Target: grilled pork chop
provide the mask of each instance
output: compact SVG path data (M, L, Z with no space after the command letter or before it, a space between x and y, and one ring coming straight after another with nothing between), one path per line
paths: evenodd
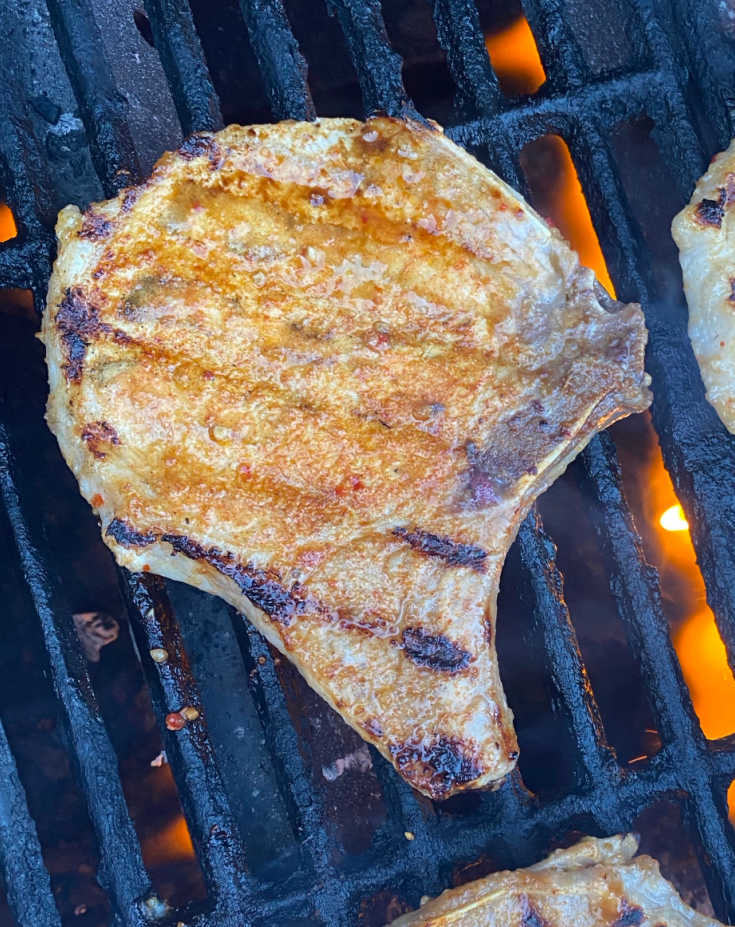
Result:
M717 927L718 922L696 912L683 902L671 884L661 876L657 861L646 855L634 857L638 840L632 835L600 839L587 837L568 849L558 850L538 864L522 870L501 872L448 891L419 909L395 920L391 927L494 927L685 927Z
M679 250L684 285L689 311L689 334L707 392L707 397L730 432L735 433L735 220L732 214L735 207L735 140L727 150L716 156L707 172L698 182L690 202L675 218L672 225L672 233Z
M366 123L343 119L249 127L196 136L160 160L149 181L81 214L72 206L62 211L57 228L59 248L43 326L51 388L47 418L117 560L132 571L151 570L217 594L245 614L349 723L384 754L414 787L434 798L499 781L518 756L512 718L501 687L493 642L496 594L504 556L528 507L599 428L650 403L643 361L645 334L641 310L599 297L593 277L556 233L504 184L435 128L379 117Z

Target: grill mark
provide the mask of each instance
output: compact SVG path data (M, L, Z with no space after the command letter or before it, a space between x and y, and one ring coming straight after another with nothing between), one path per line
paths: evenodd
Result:
M457 786L466 784L478 778L484 771L469 745L458 738L439 735L432 740L409 741L390 744L389 750L398 769L407 780L428 792L432 798L441 799Z
M84 214L81 227L78 236L81 238L93 241L97 241L109 237L113 229L113 223L91 210Z
M205 156L209 159L210 165L213 169L219 168L224 160L220 149L217 143L211 136L205 135L192 135L183 142L178 151L183 158L188 161L198 157Z
M620 905L619 910L620 917L610 927L636 927L642 923L645 918L644 912L639 906L631 904L627 899L623 898Z
M116 542L127 548L134 547L142 547L147 546L155 542L156 538L156 534L138 532L130 523L122 519L114 518L110 522L105 532L106 536L112 537Z
M441 559L451 566L467 566L479 572L484 572L484 562L488 555L486 551L475 545L459 543L447 537L435 535L417 528L411 530L401 527L395 527L392 533L406 541L413 548L427 555Z
M59 305L55 320L67 358L66 363L61 364L68 382L80 383L81 379L87 347L92 340L102 334L111 334L118 343L128 343L133 340L124 332L101 321L98 308L90 303L81 287L74 287L67 290Z
M724 214L724 208L728 200L728 196L727 192L724 188L720 188L718 199L714 200L706 198L702 199L695 209L695 217L700 225L720 228Z
M520 898L521 913L521 920L520 927L550 927L549 922L540 914L531 901L527 894L523 894Z
M401 641L402 648L408 657L416 664L437 672L443 672L453 675L463 670L472 659L472 655L443 635L433 635L420 627L409 627L402 632Z
M131 187L126 190L123 197L121 208L122 212L126 213L130 211L142 192L142 188L138 187Z
M233 580L241 591L253 604L264 612L273 620L288 627L295 616L303 614L308 611L320 611L322 607L300 584L295 583L289 588L282 584L280 575L274 570L263 570L248 564L242 564L233 554L214 547L207 548L187 536L172 534L162 534L160 540L170 544L175 551L197 561L202 560L208 563L223 575Z
M120 439L115 429L107 421L101 420L86 424L81 436L88 446L95 458L102 460L106 459L107 453L99 446L105 443L116 446L120 446Z

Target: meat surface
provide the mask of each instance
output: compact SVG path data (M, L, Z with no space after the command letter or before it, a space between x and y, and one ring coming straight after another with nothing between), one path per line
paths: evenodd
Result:
M445 892L416 911L397 918L390 927L506 927L716 927L720 923L698 913L684 903L671 884L660 875L658 862L646 855L635 857L638 841L632 834L602 839L587 837L568 849L558 850L536 865L521 870L500 872Z
M672 233L678 247L685 291L689 310L689 334L709 400L730 432L735 433L735 218L732 214L735 209L735 140L727 150L716 156L705 175L698 182L690 202L675 218L672 225Z
M594 278L563 241L507 186L433 127L377 117L366 124L343 118L252 127L196 136L160 160L149 181L81 214L74 206L61 211L57 229L59 249L42 330L51 382L47 419L84 494L100 517L104 538L119 562L132 571L151 570L217 594L245 614L299 669L311 685L416 788L434 798L497 782L513 767L518 752L511 717L501 686L494 646L495 599L504 556L529 505L599 428L650 403L642 357L646 338L641 309L598 298Z

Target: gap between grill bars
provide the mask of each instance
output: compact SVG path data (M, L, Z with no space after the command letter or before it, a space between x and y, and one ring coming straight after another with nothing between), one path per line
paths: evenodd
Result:
M574 790L546 803L529 793L517 772L467 820L439 814L382 765L376 767L396 829L347 881L334 864L320 797L306 772L271 654L257 634L241 625L238 633L247 668L256 672L256 706L293 826L302 834L303 881L283 892L248 875L246 859L204 717L177 735L165 734L167 750L209 891L206 908L180 914L186 924L294 923L314 914L328 924L355 923L361 899L382 890L404 891L412 897L441 890L447 867L502 844L509 865L527 863L544 851L550 837L585 821L602 833L628 829L638 813L664 794L681 790L687 823L703 848L707 883L719 916L735 918L735 851L724 794L735 773L735 739L708 743L702 735L672 649L656 576L646 562L624 498L612 440L601 435L583 455L580 477L596 502L594 515L617 607L649 686L664 747L642 767L621 769L605 737L565 600L555 552L535 510L523 524L514 554L524 571L527 602L543 645L562 718L577 749ZM486 53L477 10L471 0L432 0L437 36L455 84L460 122L446 130L523 192L518 156L522 147L545 133L560 133L569 143L619 294L644 301L650 337L647 366L654 378L654 419L666 463L693 530L695 546L731 664L735 666L735 563L727 537L735 522L735 451L706 402L686 336L685 319L658 298L643 245L615 167L608 131L611 124L645 113L656 122L659 144L684 197L705 165L688 102L687 48L696 35L672 43L684 5L657 8L642 0L631 5L640 19L641 68L601 79L591 72L557 0L526 0L523 7L540 47L548 82L542 95L517 102L503 99ZM154 924L163 908L153 897L117 775L116 761L70 627L70 610L25 516L10 434L0 430L2 492L27 582L31 590L102 859L100 880L110 897L118 924ZM50 167L22 111L32 92L6 61L0 95L10 116L0 128L0 181L18 222L19 237L0 247L0 286L30 288L41 307L53 252L51 226L55 193ZM48 10L101 186L108 196L140 176L135 147L93 10L88 0L48 0ZM133 628L159 721L176 705L199 705L201 700L164 582L150 577L122 575ZM221 126L221 113L189 8L179 0L145 0L152 33L184 133ZM404 90L400 59L391 48L378 0L329 0L328 7L339 23L362 93L365 111L420 118ZM59 924L34 829L6 742L0 738L0 762L7 771L0 793L15 827L0 827L0 857L13 915L23 925ZM241 11L274 118L313 118L305 63L280 0L241 0ZM706 118L721 145L732 131L720 106L708 98ZM174 658L162 667L145 655L164 644ZM19 873L17 847L22 846L25 865Z

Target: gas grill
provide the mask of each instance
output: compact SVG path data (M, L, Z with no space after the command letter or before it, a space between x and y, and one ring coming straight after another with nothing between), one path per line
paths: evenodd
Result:
M352 783L319 771L336 753L355 751L361 743L242 619L217 600L147 574L116 573L41 417L45 384L27 307L9 318L1 352L0 469L4 563L24 588L12 594L4 621L25 629L50 682L83 813L88 819L109 923L126 927L377 924L443 889L461 869L479 859L492 869L528 865L572 832L607 834L628 830L644 810L674 795L718 917L735 922L735 834L728 819L726 791L735 774L735 735L709 742L702 733L673 649L659 586L626 502L614 441L608 433L595 438L569 473L587 502L615 607L647 698L657 743L639 763L623 762L609 743L566 601L555 549L535 509L525 521L509 558L499 617L501 673L504 645L516 632L505 617L517 610L529 659L539 664L549 693L548 721L565 745L566 764L554 789L530 791L518 770L498 789L433 804L412 791L371 747L361 760L370 773ZM650 334L646 365L653 378L653 420L665 462L692 529L694 545L731 667L735 664L735 446L707 402L686 334L686 313L667 225L716 151L734 134L727 90L735 57L724 4L666 0L524 0L523 8L538 45L548 80L535 96L506 99L490 64L475 0L406 2L434 30L423 65L399 58L385 29L400 18L400 4L368 0L325 0L326 5L276 0L240 0L239 7L184 0L145 0L144 8L91 0L7 1L0 23L0 198L12 207L19 235L0 247L0 287L31 291L36 312L42 309L54 248L52 226L59 206L109 196L146 175L155 157L193 131L219 128L225 119L307 119L339 109L417 118L443 116L446 132L527 195L519 157L524 146L547 133L560 134L569 145L619 297L643 302ZM205 886L170 905L153 890L123 784L115 721L77 639L71 614L81 608L74 578L83 577L87 595L125 603L129 625L128 651L140 662ZM0 861L7 904L20 927L78 923L59 910L10 735L0 725ZM657 166L645 169L625 126L649 127ZM200 716L180 730L168 731L164 718L182 706L195 706ZM245 74L252 83L240 100L232 89ZM165 663L151 658L157 647L169 652ZM421 114L405 90L403 76L420 104Z

